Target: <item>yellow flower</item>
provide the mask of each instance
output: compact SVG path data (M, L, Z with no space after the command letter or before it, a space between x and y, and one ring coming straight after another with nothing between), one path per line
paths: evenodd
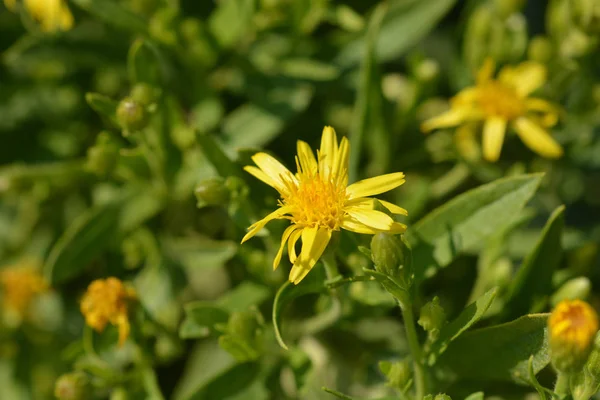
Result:
M395 214L407 215L407 211L391 203L367 197L389 191L405 183L404 173L392 173L360 181L348 186L348 171L349 141L344 137L338 145L336 132L330 127L325 127L322 134L321 145L316 158L308 144L298 140L296 163L298 172L294 174L274 158L265 153L257 153L252 158L257 166L246 166L245 170L278 191L280 195L279 208L261 220L249 227L249 232L242 238L242 243L254 236L272 219L288 219L292 223L283 233L279 250L273 262L274 270L279 264L287 241L289 259L293 266L288 279L295 284L299 283L314 266L324 251L330 240L334 231L338 231L342 228L354 232L366 234L375 234L380 232L401 233L406 230L406 226L395 221L385 213L374 209L377 201L391 212ZM302 243L300 254L296 254L295 245L301 237Z
M35 266L29 263L23 263L23 265L19 265L5 269L0 272L0 281L3 291L3 301L5 309L15 312L22 317L26 314L29 306L34 298L48 289L47 283Z
M585 302L580 300L562 300L552 312L548 320L549 335L549 339L552 358L553 363L559 371L567 371L579 368L586 360L593 346L592 345L594 338L599 328L599 323L597 314L591 306Z
M104 280L102 279L95 280L88 286L87 290L82 299L80 307L81 311L85 318L87 325L99 332L103 331L108 323L118 327L119 335L119 346L123 344L129 335L130 327L128 316L128 306L130 301L136 298L135 290L126 286L118 278L110 277Z
M73 24L73 17L65 1L63 0L24 0L23 4L33 19L40 23L42 30L46 32L66 31L72 28ZM10 11L17 11L17 4L16 0L4 0L5 5Z
M473 122L483 122L483 155L486 160L493 162L499 158L506 130L510 126L517 134L526 146L542 156L550 158L560 157L563 153L562 148L545 129L555 125L558 119L556 107L542 99L529 96L546 82L546 68L541 64L529 61L522 63L515 67L505 67L501 69L496 80L492 78L495 68L493 60L487 59L478 74L475 86L464 89L451 99L450 110L424 122L420 128L425 132L440 128L459 126L463 128L461 135L462 139L470 139L476 126ZM471 130L470 135L464 129Z

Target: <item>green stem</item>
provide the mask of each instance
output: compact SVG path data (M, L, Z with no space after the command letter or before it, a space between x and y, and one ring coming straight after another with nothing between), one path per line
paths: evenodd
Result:
M570 382L570 375L562 372L559 372L557 378L554 389L554 393L560 396L560 397L564 397L570 393L569 380Z
M327 280L331 280L335 278L340 275L335 257L334 251L331 249L327 249L322 257L322 261L324 265L326 273Z
M423 364L422 350L418 338L415 323L415 319L411 303L407 296L403 299L398 301L403 314L404 322L408 344L413 360L415 391L415 398L418 400L422 400L426 391L426 375L425 368Z

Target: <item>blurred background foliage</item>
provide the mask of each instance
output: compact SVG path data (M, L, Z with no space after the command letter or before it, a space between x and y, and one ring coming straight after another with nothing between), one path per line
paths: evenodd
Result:
M390 0L385 2L316 0L70 0L73 28L47 33L23 7L0 10L0 262L5 269L25 265L43 274L49 286L22 313L3 306L0 330L0 385L3 399L52 399L57 378L68 372L67 386L85 385L84 399L330 399L323 385L363 398L394 398L394 386L405 371L390 377L390 364L377 369L378 361L399 361L408 353L401 322L392 298L373 282L359 282L337 289L342 302L334 307L336 296L310 294L324 279L317 267L301 292L292 292L279 303L287 351L278 346L271 318L274 295L286 278L289 265L270 270L283 224L276 224L251 244L238 245L246 228L276 204L275 194L241 170L255 150L265 149L293 167L296 141L301 138L315 148L324 125L331 125L352 142L351 180L402 170L408 182L386 198L409 210L408 226L458 194L498 178L536 172L546 173L529 205L512 209L510 226L450 259L449 266L423 282L420 307L436 293L449 319L493 286L499 287L495 301L480 325L511 320L525 313L545 311L563 297L581 297L598 304L600 220L600 9L594 0ZM541 94L562 106L561 121L551 132L566 150L558 161L541 160L511 134L498 163L491 164L457 151L452 129L422 135L419 123L447 108L448 98L474 81L474 74L487 56L507 65L529 59L546 64L550 77ZM131 311L132 334L123 347L117 346L114 326L99 335L86 328L78 304L90 281L110 276L132 283L140 303ZM489 395L521 399L533 390L499 374L465 370L462 379L440 377L446 392L460 398L481 388ZM338 254L344 276L358 275L371 262L356 246L368 246L369 238L344 235ZM520 274L519 266L537 250L542 228L550 216L549 229L560 229L554 245L542 249L547 258ZM515 300L514 277L533 286L538 279L550 283L525 303Z

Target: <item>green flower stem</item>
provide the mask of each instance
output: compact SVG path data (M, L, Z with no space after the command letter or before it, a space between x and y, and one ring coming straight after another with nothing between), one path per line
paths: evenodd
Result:
M562 398L570 393L569 380L570 382L570 375L563 372L559 372L557 378L554 389L554 393Z
M328 281L336 278L340 275L339 272L333 249L327 249L323 255L321 259L324 265L326 273L327 279Z
M403 299L397 299L400 307L402 311L408 344L413 360L415 391L415 399L420 400L424 397L426 390L426 374L425 367L423 363L422 350L418 338L415 323L415 318L411 301L407 294Z

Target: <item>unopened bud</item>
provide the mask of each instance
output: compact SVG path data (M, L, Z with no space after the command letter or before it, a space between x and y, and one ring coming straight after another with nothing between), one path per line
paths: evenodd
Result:
M402 360L394 363L387 361L381 361L379 364L379 368L382 373L387 377L387 385L401 390L405 389L405 388L412 377L412 372L410 364L407 360Z
M146 83L138 83L131 89L131 99L135 102L143 106L148 106L156 102L158 95L158 90L150 85Z
M551 304L554 306L565 300L586 299L589 295L591 291L591 283L589 279L585 277L578 277L570 280L566 282L552 295L551 300Z
M392 277L397 277L404 266L405 262L404 248L404 244L398 236L385 233L379 233L374 235L371 241L371 257L377 271Z
M452 400L451 397L446 394L442 393L438 394L434 397L434 400Z
M420 312L420 316L418 323L421 327L431 335L437 336L441 327L445 324L446 320L446 314L443 308L439 303L439 299L436 295L433 300L427 303L421 308ZM437 339L434 336L433 339Z
M119 104L117 110L117 119L122 128L127 131L138 131L142 129L147 125L148 119L146 111L142 105L129 97L125 97Z
M219 177L213 177L205 180L196 186L195 193L199 207L210 205L226 205L230 199L230 192L225 184L225 180Z
M129 400L130 397L126 389L122 388L123 387L120 387L116 388L112 391L110 396L110 400Z
M593 348L590 354L586 364L586 368L591 376L598 382L600 383L600 334L596 334L595 340L594 341Z
M59 377L55 384L55 388L54 393L56 398L60 400L83 400L89 398L89 380L86 374L82 372L71 372L63 375Z
M528 51L528 58L533 61L541 63L547 63L552 59L553 55L553 46L551 42L547 37L543 36L537 36L532 38L529 44Z
M495 0L494 2L497 10L501 17L505 18L516 12L519 12L523 6L525 1L523 0Z
M593 341L598 331L599 326L598 317L595 311L590 305L583 301L579 300L570 301L564 300L558 304L551 314L548 320L549 339L551 360L553 365L557 371L567 373L577 372L582 368L588 357L593 347Z

